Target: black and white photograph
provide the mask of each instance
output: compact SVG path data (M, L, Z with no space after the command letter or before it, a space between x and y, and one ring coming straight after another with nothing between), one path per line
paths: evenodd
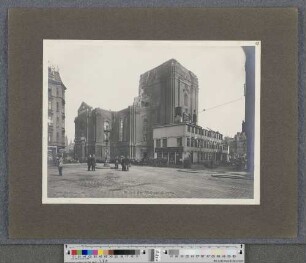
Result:
M43 44L43 124L42 203L47 204L134 204L255 205L260 205L260 72L261 42L256 40L244 41L203 41L63 40L44 39Z

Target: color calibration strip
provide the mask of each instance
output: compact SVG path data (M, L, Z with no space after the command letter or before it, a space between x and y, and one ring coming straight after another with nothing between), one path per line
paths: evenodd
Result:
M180 249L182 250L176 249L172 249L164 251L165 254L169 254L171 256L178 256L185 255L183 256L190 255L216 255L214 256L221 255L229 255L233 256L237 254L237 252L236 250L232 249L207 249L203 248L205 249ZM240 252L240 251L238 252L239 254ZM242 249L241 252L242 254Z
M111 250L93 249L81 249L75 250L77 249L73 249L69 252L72 256L77 255L140 255L140 250Z
M118 263L143 263L147 262L182 263L194 262L205 263L225 262L238 263L245 263L244 252L244 244L219 244L211 245L207 244L197 245L168 244L160 245L116 245L110 246L83 244L85 245L64 245L65 251L64 258L66 263L93 263L97 262Z

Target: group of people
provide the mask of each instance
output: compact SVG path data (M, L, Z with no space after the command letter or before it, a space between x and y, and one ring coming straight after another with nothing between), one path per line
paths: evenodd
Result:
M91 171L95 171L96 165L96 158L94 154L90 155L92 154L90 154L87 159L88 171L93 170Z
M122 171L129 171L130 163L130 159L127 157L122 156L120 159L117 156L115 159L115 169L119 169L119 163L120 163L122 167ZM96 158L94 154L90 154L87 159L88 171L95 171L96 167ZM57 159L57 164L60 177L61 176L64 174L62 174L63 168L63 157L61 156L60 155Z
M120 162L120 163L122 167L122 171L129 171L130 161L128 157L121 157ZM119 159L117 156L115 159L115 169L118 169L119 167Z

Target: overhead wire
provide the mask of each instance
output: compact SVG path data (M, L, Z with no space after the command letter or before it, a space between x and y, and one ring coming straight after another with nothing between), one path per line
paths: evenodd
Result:
M245 96L241 96L240 98L226 102L212 107L204 109L200 112L199 113L199 114L203 112L211 110L219 107L233 103L234 103L243 99L244 97ZM211 128L207 127L205 128L212 131L213 131Z
M241 96L240 98L226 102L215 106L204 109L200 112L200 113L208 111L219 107L224 106L229 104L234 103L243 99L244 97L245 96Z

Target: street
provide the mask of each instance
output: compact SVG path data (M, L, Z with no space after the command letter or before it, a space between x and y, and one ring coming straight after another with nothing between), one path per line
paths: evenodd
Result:
M53 198L151 198L241 198L245 199L249 198L253 198L253 178L245 172L229 172L219 169L193 170L191 169L167 168L140 166L132 166L129 171L121 171L121 166L119 166L119 170L115 170L113 166L109 167L103 167L103 164L98 164L96 171L87 171L87 164L69 164L63 166L63 176L59 176L57 167L48 167L48 197Z

